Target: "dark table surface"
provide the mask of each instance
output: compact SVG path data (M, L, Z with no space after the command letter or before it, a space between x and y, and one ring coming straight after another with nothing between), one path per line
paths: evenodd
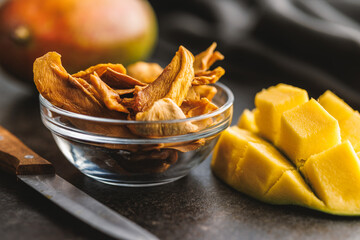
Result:
M250 198L232 189L214 177L209 167L210 159L205 161L187 176L175 182L161 186L145 188L129 188L109 186L86 177L73 167L59 151L50 133L43 125L40 119L38 97L35 91L18 83L0 70L0 124L9 130L40 155L52 162L59 175L94 198L145 228L161 239L222 239L226 240L237 239L360 239L360 219L355 217L337 217L298 207L269 205ZM310 96L316 98L326 89L330 89L343 98L356 109L360 109L359 59L360 47L352 45L353 40L345 42L334 38L331 42L328 35L307 29L302 25L288 19L274 17L274 12L259 11L253 1L223 0L174 0L170 1L152 1L159 18L160 34L158 47L151 59L165 66L170 60L179 45L183 44L195 53L206 48L213 41L217 41L220 50L226 57L222 64L227 72L222 81L232 89L235 95L233 125L244 108L254 108L253 101L255 93L266 87L280 82L284 82L307 89ZM109 238L76 219L12 176L0 172L0 240L37 239L55 240L107 239ZM261 19L257 25L253 25L254 19ZM260 1L274 4L276 0ZM302 37L315 36L310 39ZM333 54L337 48L337 54Z
M128 188L105 185L83 175L72 166L59 151L49 132L41 123L37 96L33 90L20 85L2 72L0 72L0 124L9 130L36 152L53 163L59 175L99 201L142 226L162 239L298 239L355 239L360 238L360 222L358 218L337 217L302 208L290 206L274 206L262 203L233 190L214 177L211 172L208 159L195 169L187 176L175 182L161 186L145 188ZM12 176L0 173L0 239L4 240L15 239L78 239L108 239L104 235L92 229L62 210L45 198ZM234 124L244 107L252 108L254 94L264 86L263 82L254 78L247 81L232 81L222 80L235 92L234 115Z

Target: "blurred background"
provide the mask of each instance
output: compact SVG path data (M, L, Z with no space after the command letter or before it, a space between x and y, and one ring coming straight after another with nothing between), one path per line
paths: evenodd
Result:
M199 0L189 1L177 0L169 2L161 1L151 1L158 16L160 29L159 48L155 53L156 58L162 59L162 54L168 54L176 45L183 44L195 52L207 45L212 41L216 41L220 50L225 56L225 60L219 64L224 65L227 72L222 81L230 85L235 82L243 88L249 90L244 93L247 97L235 94L237 98L242 98L246 103L250 94L252 99L256 91L278 82L284 82L307 89L312 97L316 98L326 89L330 89L345 99L354 107L358 109L360 105L360 24L360 1L352 0L337 1L323 0L260 0L256 1L224 0Z
M358 110L360 105L360 67L360 1L316 0L312 1L296 0L165 0L134 1L108 0L104 1L90 0L85 1L75 0L53 1L27 0L18 0L0 1L0 45L0 65L2 66L0 74L0 89L17 89L29 88L18 82L28 82L32 85L32 63L35 58L50 50L55 50L63 54L63 64L71 73L100 62L117 62L126 64L139 60L158 62L164 67L169 63L179 45L183 45L195 54L205 49L214 41L218 43L218 50L225 55L225 60L216 64L226 68L226 74L221 81L233 88L237 99L235 106L235 117L245 108L252 108L254 95L261 89L280 82L288 83L307 89L312 97L316 98L329 88ZM31 94L32 90L21 90Z

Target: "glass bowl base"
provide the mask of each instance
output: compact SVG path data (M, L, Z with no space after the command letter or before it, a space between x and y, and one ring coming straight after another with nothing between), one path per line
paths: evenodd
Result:
M99 177L83 173L85 174L85 175L102 183L115 186L126 187L149 187L162 185L170 183L180 179L186 176L187 175L180 176L175 178L171 178L163 180L155 181L152 182L148 181L126 181L116 180L104 178Z

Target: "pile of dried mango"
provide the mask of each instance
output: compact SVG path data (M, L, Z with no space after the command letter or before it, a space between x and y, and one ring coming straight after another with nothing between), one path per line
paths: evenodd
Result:
M34 81L40 94L52 104L62 109L72 112L97 117L126 120L147 121L155 121L181 119L202 115L213 111L219 108L211 101L217 92L216 87L209 85L219 80L226 71L221 67L209 70L213 63L224 58L220 52L215 51L216 43L213 43L209 48L194 57L192 53L181 45L172 60L164 69L156 63L137 62L125 68L122 64L99 64L74 74L69 74L62 65L60 53L50 52L39 58L34 63ZM155 138L178 135L199 131L215 123L210 121L187 121L174 124L161 124L117 125L87 121L80 119L70 118L62 121L68 121L77 128L94 133L108 136L133 139L140 138ZM205 144L206 138L180 145L168 144L159 144L151 146L129 145L112 145L102 144L103 147L114 148L129 151L131 159L122 165L129 171L139 171L139 161L144 155L148 159L154 159L154 164L146 169L150 172L163 172L177 159L177 151L185 152L193 150Z
M213 43L207 50L195 56L181 45L170 63L165 69L155 63L138 62L128 66L128 72L122 64L100 64L71 75L62 67L61 56L55 52L50 52L39 58L34 62L34 82L41 95L54 105L68 111L92 116L117 119L146 120L169 120L196 116L204 114L217 108L211 101L212 97L216 94L216 87L206 85L217 82L225 72L221 66L212 70L208 70L213 63L223 59L223 55L215 50L217 44ZM157 132L146 133L147 137L157 136ZM153 114L154 111L162 111L162 114ZM168 135L177 135L172 132Z
M360 113L355 111L341 99L328 90L316 100L310 98L305 90L284 84L280 84L263 90L256 94L255 101L256 108L252 111L245 109L238 122L238 126L234 126L226 130L221 136L215 150L211 164L212 170L218 177L237 190L265 202L276 204L289 204L298 205L337 215L360 215Z

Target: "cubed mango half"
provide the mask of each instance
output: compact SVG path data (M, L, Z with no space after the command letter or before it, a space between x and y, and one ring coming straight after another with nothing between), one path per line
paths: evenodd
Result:
M282 114L279 136L276 144L294 163L298 167L302 165L311 155L319 153L340 143L341 142L340 131L338 121L334 118L315 100L311 98L311 100L301 105L287 111Z
M277 135L280 127L280 123L281 115L284 111L291 109L308 101L308 95L306 91L302 89L288 85L284 84L278 84L278 85L265 89L255 95L255 106L259 110L255 112L255 121L261 135L273 142L274 142Z

